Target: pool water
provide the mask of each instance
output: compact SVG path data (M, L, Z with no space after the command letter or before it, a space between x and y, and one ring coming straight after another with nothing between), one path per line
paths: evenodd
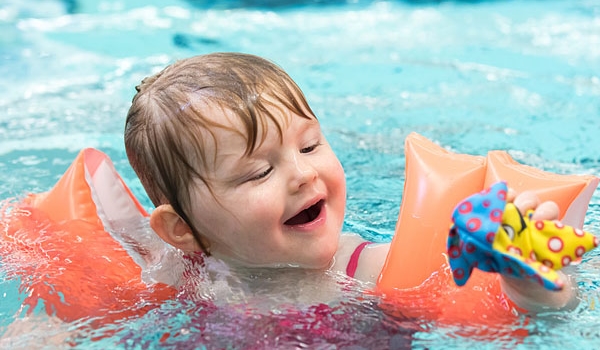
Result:
M404 138L413 130L456 152L482 155L493 149L507 150L517 161L556 173L600 175L600 3L592 0L554 1L230 1L91 1L33 1L1 0L0 15L0 198L19 198L30 192L46 191L56 182L82 147L96 147L107 153L135 194L149 210L152 206L126 160L122 137L125 116L138 81L176 59L216 51L241 51L267 57L286 69L304 91L347 173L348 201L345 229L381 243L392 239L404 184ZM12 347L25 347L47 342L51 348L73 345L83 348L269 348L280 347L339 348L350 346L369 348L501 348L593 348L600 342L600 252L592 251L576 269L582 300L576 311L552 313L524 323L530 335L521 340L506 336L483 339L464 336L459 329L392 317L379 310L376 299L362 294L366 287L337 276L309 276L307 286L294 286L296 270L269 277L270 285L252 285L265 272L255 271L250 280L238 280L227 288L220 304L208 305L201 298L175 299L141 317L95 328L87 327L89 319L65 324L46 318L41 306L28 317L20 307L25 296L6 261L0 268L0 348L10 336ZM336 303L297 303L293 288L316 288L330 282L346 291ZM584 227L600 235L600 191L594 192ZM291 294L283 300L265 290L290 285L278 294ZM230 270L227 280L239 275Z

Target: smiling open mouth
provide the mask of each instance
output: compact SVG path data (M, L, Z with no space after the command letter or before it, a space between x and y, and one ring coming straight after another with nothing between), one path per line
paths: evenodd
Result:
M323 205L324 201L322 199L314 205L300 212L300 213L286 221L284 224L292 226L295 225L300 225L308 223L314 220L318 217L321 212Z

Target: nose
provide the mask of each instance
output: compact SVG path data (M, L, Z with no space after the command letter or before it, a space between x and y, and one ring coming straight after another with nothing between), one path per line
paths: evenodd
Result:
M312 182L318 177L318 173L314 166L305 158L307 157L297 153L293 153L291 159L290 164L291 178L290 185L292 190L296 190Z

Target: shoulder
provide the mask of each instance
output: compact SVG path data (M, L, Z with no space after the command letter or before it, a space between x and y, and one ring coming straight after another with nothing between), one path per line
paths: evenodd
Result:
M353 277L362 281L375 283L386 259L389 248L389 243L372 243L367 241L357 234L341 234L338 250L335 256L335 262L331 269L346 274L350 263L355 263L356 267L355 272Z
M346 273L346 269L351 256L359 245L364 242L367 242L362 237L356 234L349 234L343 233L340 237L337 250L334 259L334 263L330 270Z

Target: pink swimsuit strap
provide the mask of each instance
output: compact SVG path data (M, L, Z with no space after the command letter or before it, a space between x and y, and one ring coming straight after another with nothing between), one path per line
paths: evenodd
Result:
M356 270L358 266L358 262L360 255L362 251L367 245L372 243L373 242L365 241L360 244L356 247L349 260L346 270L346 274L350 277L354 277Z

